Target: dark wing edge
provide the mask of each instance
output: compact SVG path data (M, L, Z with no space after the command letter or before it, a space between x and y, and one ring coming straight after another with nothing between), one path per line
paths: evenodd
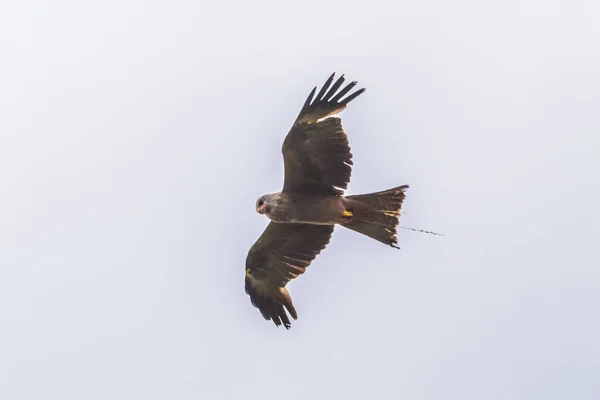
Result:
M266 287L261 287L262 282L255 279L251 273L247 271L245 282L245 292L249 295L252 305L260 311L265 320L271 320L278 327L283 324L287 330L291 327L291 323L286 313L286 309L295 321L297 318L297 313L293 305L290 294L285 287L278 288L279 292L271 293L266 291Z
M313 88L305 102L294 124L295 125L306 123L316 123L321 119L331 115L337 114L345 109L349 103L365 91L365 88L360 89L344 98L342 98L357 85L357 81L352 81L336 94L339 89L346 80L343 73L334 84L330 87L336 73L332 73L316 96L315 95L317 87Z
M246 259L245 292L249 295L252 305L258 309L266 320L270 320L277 326L284 325L287 330L292 326L288 315L297 320L297 313L294 307L289 293L285 287L289 281L304 273L306 269L316 257L328 244L334 229L334 225L319 225L276 223L271 222L257 241L251 248Z

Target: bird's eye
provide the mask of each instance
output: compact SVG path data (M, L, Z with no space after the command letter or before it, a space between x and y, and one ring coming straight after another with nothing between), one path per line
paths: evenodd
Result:
M261 198L258 202L258 205L259 207L263 205L264 202Z

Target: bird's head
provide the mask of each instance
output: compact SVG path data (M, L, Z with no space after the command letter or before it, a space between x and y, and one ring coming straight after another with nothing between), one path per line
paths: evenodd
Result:
M259 198L256 203L256 211L260 214L264 214L269 215L273 207L278 204L278 194L267 194L260 197Z

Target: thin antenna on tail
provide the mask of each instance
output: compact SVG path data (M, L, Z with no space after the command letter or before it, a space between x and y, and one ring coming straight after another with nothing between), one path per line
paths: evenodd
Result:
M444 234L438 233L430 231L418 229L407 227L402 226L398 226L398 228L400 228L417 232L425 233L440 236L447 236Z

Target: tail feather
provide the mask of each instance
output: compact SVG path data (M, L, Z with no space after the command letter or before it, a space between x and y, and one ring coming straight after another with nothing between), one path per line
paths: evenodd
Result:
M404 191L410 186L405 185L383 191L361 195L347 196L349 211L354 214L348 221L341 224L350 229L363 234L392 247L398 248L396 232L399 222L400 212L405 196Z

